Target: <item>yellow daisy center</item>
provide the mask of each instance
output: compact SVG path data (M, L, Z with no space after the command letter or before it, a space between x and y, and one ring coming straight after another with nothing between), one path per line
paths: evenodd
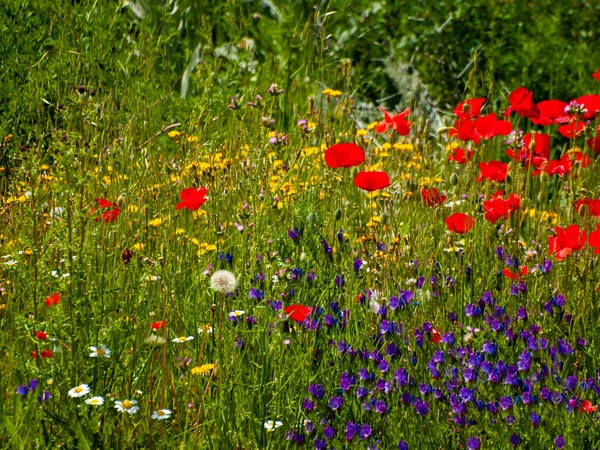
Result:
M132 402L128 400L124 400L122 403L122 406L126 409L130 409L133 405L133 403Z

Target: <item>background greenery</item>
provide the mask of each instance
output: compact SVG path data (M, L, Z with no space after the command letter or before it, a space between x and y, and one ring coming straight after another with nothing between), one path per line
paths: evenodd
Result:
M465 91L495 101L520 84L534 90L537 100L553 97L565 100L592 89L595 81L589 77L600 61L600 35L595 28L600 19L600 3L590 0L547 0L403 1L251 1L141 0L121 2L14 0L0 4L0 134L14 133L19 145L43 145L50 129L63 127L56 110L72 87L81 84L111 94L100 124L108 141L118 134L110 125L129 117L136 133L155 128L164 121L174 121L192 107L214 116L243 87L264 87L274 82L302 97L307 86L319 85L349 90L368 105L405 105L414 100L423 110L448 110L465 96ZM283 119L289 122L292 112L289 97L282 109ZM0 164L11 166L9 149L3 148ZM351 61L351 75L343 71L343 59Z

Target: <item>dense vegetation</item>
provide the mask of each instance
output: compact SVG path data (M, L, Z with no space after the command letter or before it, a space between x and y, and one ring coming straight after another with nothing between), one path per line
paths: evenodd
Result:
M0 4L0 157L2 225L0 229L0 445L7 448L402 448L599 448L598 293L597 260L600 247L598 174L600 90L598 19L600 6L591 1L361 2L198 2L194 1L56 2L37 0Z

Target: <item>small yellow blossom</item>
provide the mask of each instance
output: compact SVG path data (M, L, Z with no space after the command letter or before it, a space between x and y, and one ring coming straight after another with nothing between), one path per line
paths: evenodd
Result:
M191 373L194 375L200 375L204 376L209 375L214 368L215 368L215 364L210 363L208 364L204 364L200 366L195 367L191 369Z

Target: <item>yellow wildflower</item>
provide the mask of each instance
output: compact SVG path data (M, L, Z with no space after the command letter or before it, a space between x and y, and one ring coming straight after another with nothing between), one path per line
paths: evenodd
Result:
M214 368L215 368L215 364L210 363L208 364L204 364L200 366L195 367L191 369L191 373L194 375L200 375L204 376L209 375Z

